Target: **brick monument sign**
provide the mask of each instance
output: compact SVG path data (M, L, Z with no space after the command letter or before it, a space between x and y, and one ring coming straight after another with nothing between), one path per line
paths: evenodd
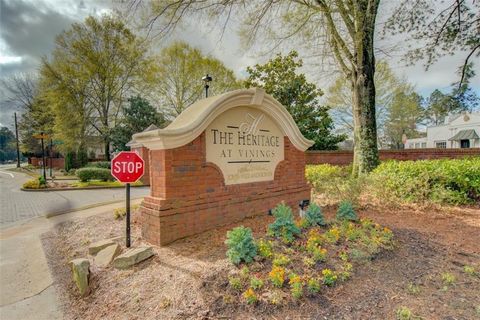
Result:
M148 150L148 159L144 156L149 175L151 190L150 196L145 197L140 207L143 235L147 241L157 245L165 245L178 239L257 215L263 215L283 200L293 208L298 208L300 201L310 199L310 188L307 184L304 173L305 165L305 150L314 143L303 137L287 110L274 99L259 88L235 91L198 101L185 110L166 129L154 129L135 134L131 143L133 149Z

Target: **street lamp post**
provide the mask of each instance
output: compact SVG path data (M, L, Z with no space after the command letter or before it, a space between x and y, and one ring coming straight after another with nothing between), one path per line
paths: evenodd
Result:
M208 95L209 83L213 80L212 77L207 74L201 79L204 81L205 85L204 88L205 86L205 93L207 99L208 97Z

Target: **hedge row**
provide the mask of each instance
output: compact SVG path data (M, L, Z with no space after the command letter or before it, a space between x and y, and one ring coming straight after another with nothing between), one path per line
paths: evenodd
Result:
M389 161L381 163L370 175L373 189L379 197L392 197L403 200L407 202L422 202L429 201L437 203L460 204L464 204L480 202L480 157L472 157L474 158L434 160L410 161Z
M472 158L410 161L384 161L372 172L367 176L355 179L350 176L351 167L340 167L327 164L307 166L305 174L308 181L317 193L322 194L331 199L336 199L340 195L346 199L351 195L353 199L361 194L369 193L382 200L417 203L428 202L457 205L462 204L480 203L480 157L470 157Z
M85 167L102 168L107 169L111 169L111 162L109 161L99 161L95 162L89 162Z
M76 174L80 181L84 182L92 180L111 181L115 180L114 179L110 173L110 169L91 167L86 167L76 170Z

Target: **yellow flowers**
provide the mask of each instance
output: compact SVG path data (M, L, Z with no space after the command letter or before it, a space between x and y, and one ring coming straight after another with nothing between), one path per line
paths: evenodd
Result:
M300 276L296 275L297 274L292 274L291 276L290 274L289 282L291 290L291 293L294 298L297 299L301 298L303 295L303 284Z
M327 250L324 248L316 247L311 250L311 251L314 260L317 261L323 262L326 260L327 254Z
M248 288L243 294L243 296L248 304L252 304L256 302L258 299L253 289L252 288Z
M323 238L318 229L313 229L309 232L308 236L307 243L306 245L308 250L310 250L315 247L322 244L323 242Z
M278 287L282 287L285 280L285 269L279 266L274 266L270 272L269 275L270 280L274 286Z
M337 228L339 227L334 227L332 228L326 232L325 231L324 238L330 243L336 243L339 241L340 237L340 230Z
M328 286L333 286L337 280L337 276L334 271L333 271L329 269L325 269L323 270L322 271L323 279L323 283Z

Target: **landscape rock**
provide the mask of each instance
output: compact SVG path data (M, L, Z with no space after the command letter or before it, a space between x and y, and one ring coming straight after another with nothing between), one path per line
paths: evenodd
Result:
M82 258L78 258L80 259L75 259L70 262L72 273L73 280L77 287L81 296L85 296L90 293L89 282L89 272L90 263L88 259Z
M118 269L125 269L130 267L154 255L152 247L144 246L132 249L131 249L120 255L113 260L113 266Z
M98 252L94 259L94 263L98 266L104 268L108 266L113 260L116 257L121 253L121 249L119 245L115 243L113 245L106 247Z
M105 239L107 240L103 240L90 244L89 249L89 254L91 255L95 255L100 251L105 248L112 245L116 244L115 240L113 239Z

